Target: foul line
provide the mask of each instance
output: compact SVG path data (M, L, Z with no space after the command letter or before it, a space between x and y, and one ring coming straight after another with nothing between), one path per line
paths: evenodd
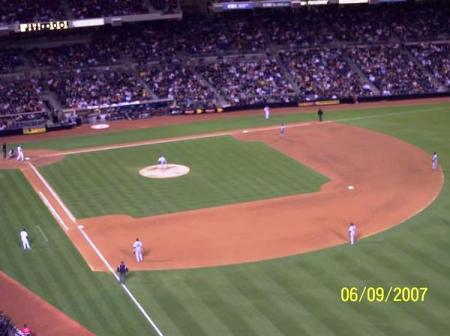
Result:
M74 223L76 220L75 218L68 208L64 205L62 201L53 189L47 182L35 167L32 163L28 162L28 163L34 172L56 200L69 217Z
M159 336L164 336L160 330L131 292L126 286L125 284L121 284L121 286L145 318L150 324ZM119 278L114 270L109 263L89 237L84 231L82 226L78 226L79 231L105 265L117 281L119 281ZM29 164L33 170L59 203L63 209L76 225L76 218L71 214L69 210L62 202L58 195L53 190L47 182L33 165L30 162ZM67 232L68 228L62 219L44 195L41 191L37 192L44 203L61 226L62 226Z
M60 226L62 226L65 231L68 231L69 229L50 203L49 203L47 199L41 191L39 191L38 194L41 199L46 206L49 210L53 216L57 221Z
M52 157L64 155L80 154L118 149L135 147L158 144L168 143L191 140L204 139L216 137L233 135L242 133L242 129L233 129L233 130L203 134L189 135L172 138L160 139L129 143L86 148L83 148L44 155L42 157ZM444 110L449 109L448 105L443 107L440 107L417 110L382 114L377 114L366 116L328 120L322 122L310 121L287 124L285 128L304 127L314 125L318 125L351 121L397 116L419 113ZM275 126L257 127L248 129L248 133L272 130L278 130L280 126L276 125Z
M109 263L96 246L85 232L82 226L77 226L80 232L105 265L112 274L117 281L119 281L119 278L114 270ZM131 292L126 286L125 284L121 284L122 287L129 296L133 302L151 325L159 336L164 336L160 330L156 325Z

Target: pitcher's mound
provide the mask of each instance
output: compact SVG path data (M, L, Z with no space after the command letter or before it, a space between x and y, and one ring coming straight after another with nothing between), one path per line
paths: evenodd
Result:
M180 176L185 175L189 173L190 169L189 167L183 165L173 164L168 164L163 168L158 165L149 166L141 169L138 174L148 178L171 178Z

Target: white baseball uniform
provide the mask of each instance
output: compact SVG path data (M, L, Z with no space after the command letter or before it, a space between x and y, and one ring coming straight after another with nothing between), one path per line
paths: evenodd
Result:
M28 235L26 231L24 230L23 229L20 233L20 235L23 247L24 250L31 249L31 247L28 240Z
M167 164L167 161L165 157L161 156L158 160L159 167L161 168L165 168Z
M17 160L23 161L24 160L24 156L23 149L21 145L20 145L18 146L17 147L17 151L18 155L17 156Z
M137 262L139 262L143 261L143 245L141 241L137 240L133 243L133 248L135 256Z
M435 170L438 168L438 156L435 152L432 156L432 169Z
M353 224L351 224L348 229L349 239L350 239L350 243L352 246L355 242L356 232L356 226Z
M264 115L266 120L268 120L270 117L270 110L269 106L265 106L264 109Z

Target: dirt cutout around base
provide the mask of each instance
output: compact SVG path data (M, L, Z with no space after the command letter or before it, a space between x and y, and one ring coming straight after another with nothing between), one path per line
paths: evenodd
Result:
M36 166L40 166L52 164L57 162L63 159L64 155L60 152L51 150L43 149L34 149L30 150L25 150L24 153L25 161L19 161L15 158L7 159L0 159L0 169L20 169L28 166L28 162Z
M139 170L139 174L144 177L149 178L161 179L168 178L173 178L185 175L189 173L190 168L186 166L177 164L167 164L163 166L155 165L146 167Z
M285 138L280 140L277 129L250 133L235 132L236 138L245 141L261 141L330 178L331 182L324 184L319 192L271 199L142 218L134 218L123 215L115 215L78 220L104 256L112 263L124 260L132 270L175 269L218 266L266 260L303 253L341 244L347 242L347 230L349 222L356 222L359 239L369 236L401 223L427 207L437 196L443 184L443 174L441 170L431 171L430 155L412 145L395 138L362 128L333 123L309 123L307 127L288 127ZM79 234L72 230L67 232L92 269L106 271L105 266ZM144 244L145 254L143 263L136 263L131 252L131 245L137 236ZM347 189L350 184L355 189Z
M25 324L29 325L33 331L33 335L44 336L76 335L79 336L93 336L94 334L42 299L23 286L0 271L0 294L1 310L5 312L16 324L19 328Z

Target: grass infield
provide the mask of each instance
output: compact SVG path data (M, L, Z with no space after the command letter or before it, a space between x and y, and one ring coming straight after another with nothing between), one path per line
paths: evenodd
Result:
M242 142L231 137L217 137L205 139L168 143L66 156L62 162L40 168L42 173L77 218L93 217L110 214L126 214L137 217L194 209L302 193L317 191L326 178L277 151L260 142ZM185 165L191 168L189 175L168 179L150 179L140 176L138 172L143 167L156 164L156 161L162 154L171 162Z
M448 105L425 107L386 109L380 112L339 112L339 118L358 126L366 127L401 138L422 148L428 152L437 151L444 169L445 185L438 199L425 211L399 226L361 241L355 247L341 246L312 253L271 261L228 267L182 271L148 272L132 272L127 284L153 318L165 335L228 336L367 335L447 335L450 328L450 265L450 188L448 168L450 164L450 144L449 139L450 109ZM110 275L90 272L74 248L18 171L0 171L0 223L2 230L0 237L0 268L99 335L123 335L152 334L142 317L121 291ZM342 286L425 286L429 288L425 302L411 303L370 303L365 300L360 303L344 303L339 299ZM21 250L18 232L21 227L32 228L38 224L49 239L48 245L26 254Z

